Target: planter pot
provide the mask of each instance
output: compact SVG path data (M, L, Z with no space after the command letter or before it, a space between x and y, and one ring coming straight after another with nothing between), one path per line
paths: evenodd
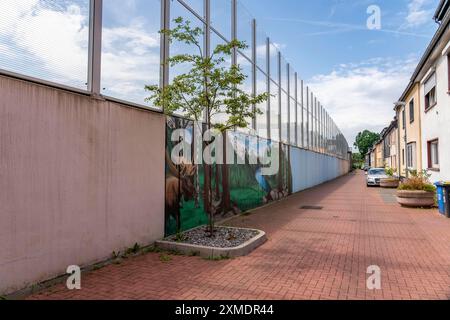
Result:
M435 193L433 192L420 191L408 190L398 190L397 193L397 200L400 205L407 207L411 207L418 208L423 207L430 208L435 205Z
M398 188L399 184L399 180L394 178L385 178L380 180L380 186L383 188Z

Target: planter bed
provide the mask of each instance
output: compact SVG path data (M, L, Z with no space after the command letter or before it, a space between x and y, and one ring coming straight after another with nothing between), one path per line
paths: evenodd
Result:
M399 204L405 207L424 208L430 208L435 206L435 194L431 192L422 191L418 191L398 190L397 193L397 200Z
M160 241L155 242L157 247L164 250L173 251L188 255L197 255L206 258L216 259L227 258L233 258L247 255L267 241L266 234L262 231L254 229L234 228L221 226L216 228L216 232L213 237L208 237L206 232L207 227L203 226L182 233L181 236L172 236Z
M398 188L400 181L398 179L392 178L387 178L385 179L381 179L380 182L380 186L383 188Z

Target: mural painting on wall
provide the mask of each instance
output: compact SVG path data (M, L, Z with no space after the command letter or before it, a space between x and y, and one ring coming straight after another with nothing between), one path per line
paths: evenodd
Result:
M236 159L235 164L213 164L209 166L204 164L194 164L193 152L189 155L192 159L185 159L186 155L180 154L180 160L176 165L172 160L172 150L179 141L172 141L172 133L177 129L185 129L184 141L194 149L194 135L195 129L192 121L170 116L167 120L166 176L166 235L172 235L199 226L207 224L209 220L208 212L213 212L216 221L230 217L271 202L279 200L291 194L291 171L289 163L289 147L285 145L280 145L279 160L279 169L277 174L268 176L262 174L263 165L259 161L259 156L265 152L271 152L272 142L258 138L251 139L248 135L238 132L227 132L227 138L232 141ZM250 164L249 158L258 158L257 164ZM224 149L224 158L227 153Z

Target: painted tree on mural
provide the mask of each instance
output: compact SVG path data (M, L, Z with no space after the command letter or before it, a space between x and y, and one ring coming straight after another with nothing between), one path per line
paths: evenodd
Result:
M205 31L198 27L192 27L190 22L179 17L173 20L176 25L172 30L161 30L161 33L168 37L170 43L177 41L198 49L196 54L185 54L175 55L167 59L166 63L172 67L179 65L190 65L189 71L173 78L170 84L161 88L156 85L145 86L151 94L147 100L152 102L157 107L161 107L167 115L172 115L177 112L198 123L205 121L206 129L215 129L225 137L227 129L248 128L250 120L257 116L261 112L253 107L266 101L270 96L266 93L254 96L249 94L243 90L243 85L247 77L237 63L226 68L226 62L231 60L235 50L243 50L247 48L246 44L237 40L233 40L229 43L217 45L210 53L205 52L202 39ZM203 165L205 194L203 194L204 208L209 216L209 231L212 236L214 232L214 218L218 207L223 211L228 211L231 207L228 180L228 169L226 165L216 166ZM222 192L220 205L213 205L214 200L219 199L218 192ZM211 121L216 115L222 115L223 121ZM218 186L218 178L221 172L222 178L222 191ZM212 179L213 173L216 177L216 185L213 190ZM200 131L204 130L203 125Z

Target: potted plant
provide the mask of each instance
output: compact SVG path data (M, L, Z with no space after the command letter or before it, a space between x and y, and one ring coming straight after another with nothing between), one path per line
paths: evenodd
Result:
M399 179L395 177L394 176L397 170L389 167L388 166L385 170L386 174L389 177L385 178L382 178L380 181L380 186L383 188L398 188L399 186Z
M400 205L407 207L424 207L429 208L435 206L436 187L429 182L430 175L428 174L427 170L423 170L422 172L410 171L410 178L406 179L398 188L397 195L397 200Z

